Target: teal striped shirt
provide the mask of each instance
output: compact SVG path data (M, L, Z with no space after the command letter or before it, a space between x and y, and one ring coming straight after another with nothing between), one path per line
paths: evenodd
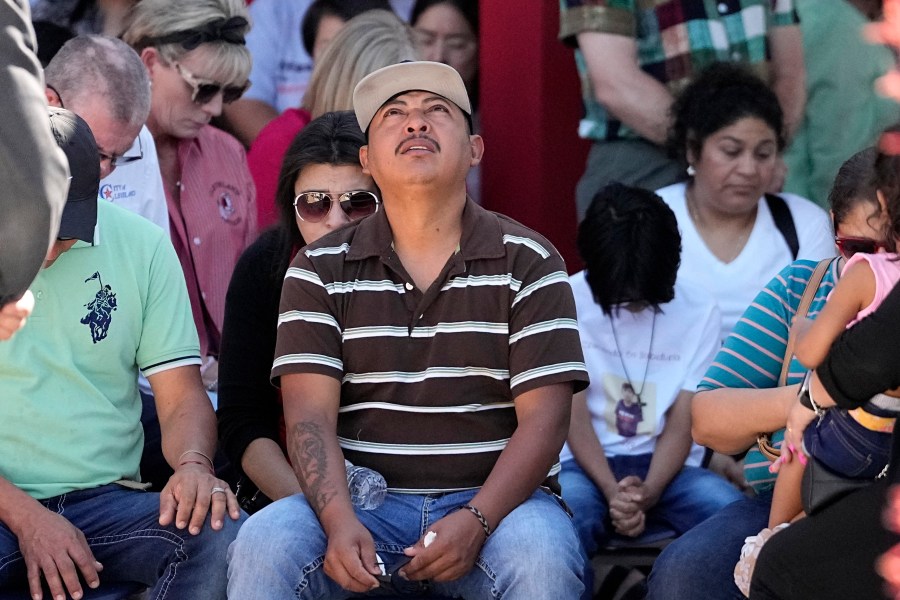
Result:
M816 266L816 261L798 260L787 266L763 288L746 310L727 339L698 387L698 391L722 388L750 388L759 389L775 387L782 368L789 332L806 286ZM775 476L768 471L769 462L754 445L745 457L745 477L757 492L769 489L774 485ZM827 270L806 315L813 319L820 312L838 277L836 260ZM787 378L788 384L800 383L807 370L793 358ZM780 446L783 436L783 429L773 435L775 446Z

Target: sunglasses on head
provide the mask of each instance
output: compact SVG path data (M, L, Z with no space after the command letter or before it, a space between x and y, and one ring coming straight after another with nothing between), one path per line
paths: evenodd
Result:
M885 245L881 242L868 238L835 236L835 242L841 254L845 258L851 258L855 253L873 254L877 253L879 249L886 249Z
M233 102L240 98L250 85L249 80L240 86L226 86L218 82L197 77L178 63L174 62L174 66L181 77L192 89L192 101L203 106L213 100L218 93L222 91L223 99L223 103L228 104Z
M325 192L307 191L297 195L293 203L296 215L305 222L316 223L322 221L328 214L334 201L334 195ZM335 197L341 208L350 220L356 220L377 212L380 202L378 198L373 192L361 190L343 192Z
M835 235L834 239L840 253L844 258L848 259L857 253L869 254L873 254L877 253L879 249L887 250L887 246L883 243L877 240L871 238L843 236L837 234L838 228L837 220L832 214L832 224Z

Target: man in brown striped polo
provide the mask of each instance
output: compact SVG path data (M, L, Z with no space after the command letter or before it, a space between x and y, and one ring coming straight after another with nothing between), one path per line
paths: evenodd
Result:
M282 499L250 518L232 547L229 568L229 598L345 598L381 587L405 593L425 592L463 598L575 599L581 595L583 560L572 524L555 496L559 453L567 432L572 394L587 386L571 291L562 259L545 238L505 217L484 210L466 197L465 176L483 155L483 140L470 132L471 108L462 80L452 68L433 62L406 62L381 69L361 80L354 93L354 111L369 141L359 152L364 171L371 174L381 190L384 210L330 234L301 252L286 273L272 380L282 387L290 457L305 494ZM351 505L343 459L383 474L389 491L382 505L368 511Z

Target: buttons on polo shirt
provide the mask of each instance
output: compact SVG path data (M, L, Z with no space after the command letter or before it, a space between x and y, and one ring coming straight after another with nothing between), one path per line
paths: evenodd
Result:
M729 8L727 4L724 2L720 2L717 6L717 8L720 14L725 14L727 13Z
M39 301L43 299L44 295L44 293L42 290L38 290L33 293L35 299Z
M736 62L739 62L743 60L743 56L740 52L736 51L731 54L731 59Z
M199 236L195 236L192 241L194 245L199 246L201 245L201 239Z
M405 285L406 290L408 291L412 291L414 288L413 284L409 282L408 281Z

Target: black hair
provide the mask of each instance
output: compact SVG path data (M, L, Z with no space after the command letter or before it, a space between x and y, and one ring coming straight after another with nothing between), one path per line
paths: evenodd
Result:
M278 227L281 232L281 249L279 261L273 273L283 275L294 251L305 244L296 222L293 203L294 199L294 184L304 168L317 164L344 165L360 165L359 149L366 143L354 113L350 111L327 112L307 124L293 140L284 157L279 175L275 196L275 203L280 216Z
M767 124L775 134L778 150L783 150L785 145L783 113L777 97L764 81L752 73L747 67L732 63L714 63L705 69L678 95L671 109L673 123L668 134L667 147L670 155L685 162L688 148L695 157L699 157L704 141L711 135L745 117L758 118Z
M846 219L847 215L861 202L869 202L873 208L873 216L878 214L879 206L876 194L875 173L875 162L878 155L876 148L870 147L858 152L845 161L838 170L828 197L828 203L833 215L833 221L835 228Z
M312 57L320 23L324 16L335 16L346 22L358 15L373 9L380 9L394 12L388 0L315 0L309 7L305 13L301 25L301 34L303 45L308 55Z
M469 25L477 41L479 38L479 11L478 0L416 0L410 15L410 25L414 27L422 14L431 7L442 4L448 4L457 10L463 17ZM467 90L473 111L477 110L479 103L480 78L476 75L474 80L471 84L471 88ZM472 130L470 119L470 133Z
M681 238L674 213L659 196L649 190L612 183L601 189L594 197L578 229L577 242L579 252L586 265L586 278L594 298L605 314L610 315L614 307L627 302L645 302L656 310L674 298L674 287L680 262Z
M463 16L468 23L477 39L479 32L479 21L478 0L416 0L410 15L410 25L414 27L421 14L433 6L441 4L449 4L458 10Z
M900 235L900 152L900 124L895 124L888 128L882 133L879 143L878 154L875 160L873 183L884 197L888 223L883 236L883 240L891 252L895 251Z

